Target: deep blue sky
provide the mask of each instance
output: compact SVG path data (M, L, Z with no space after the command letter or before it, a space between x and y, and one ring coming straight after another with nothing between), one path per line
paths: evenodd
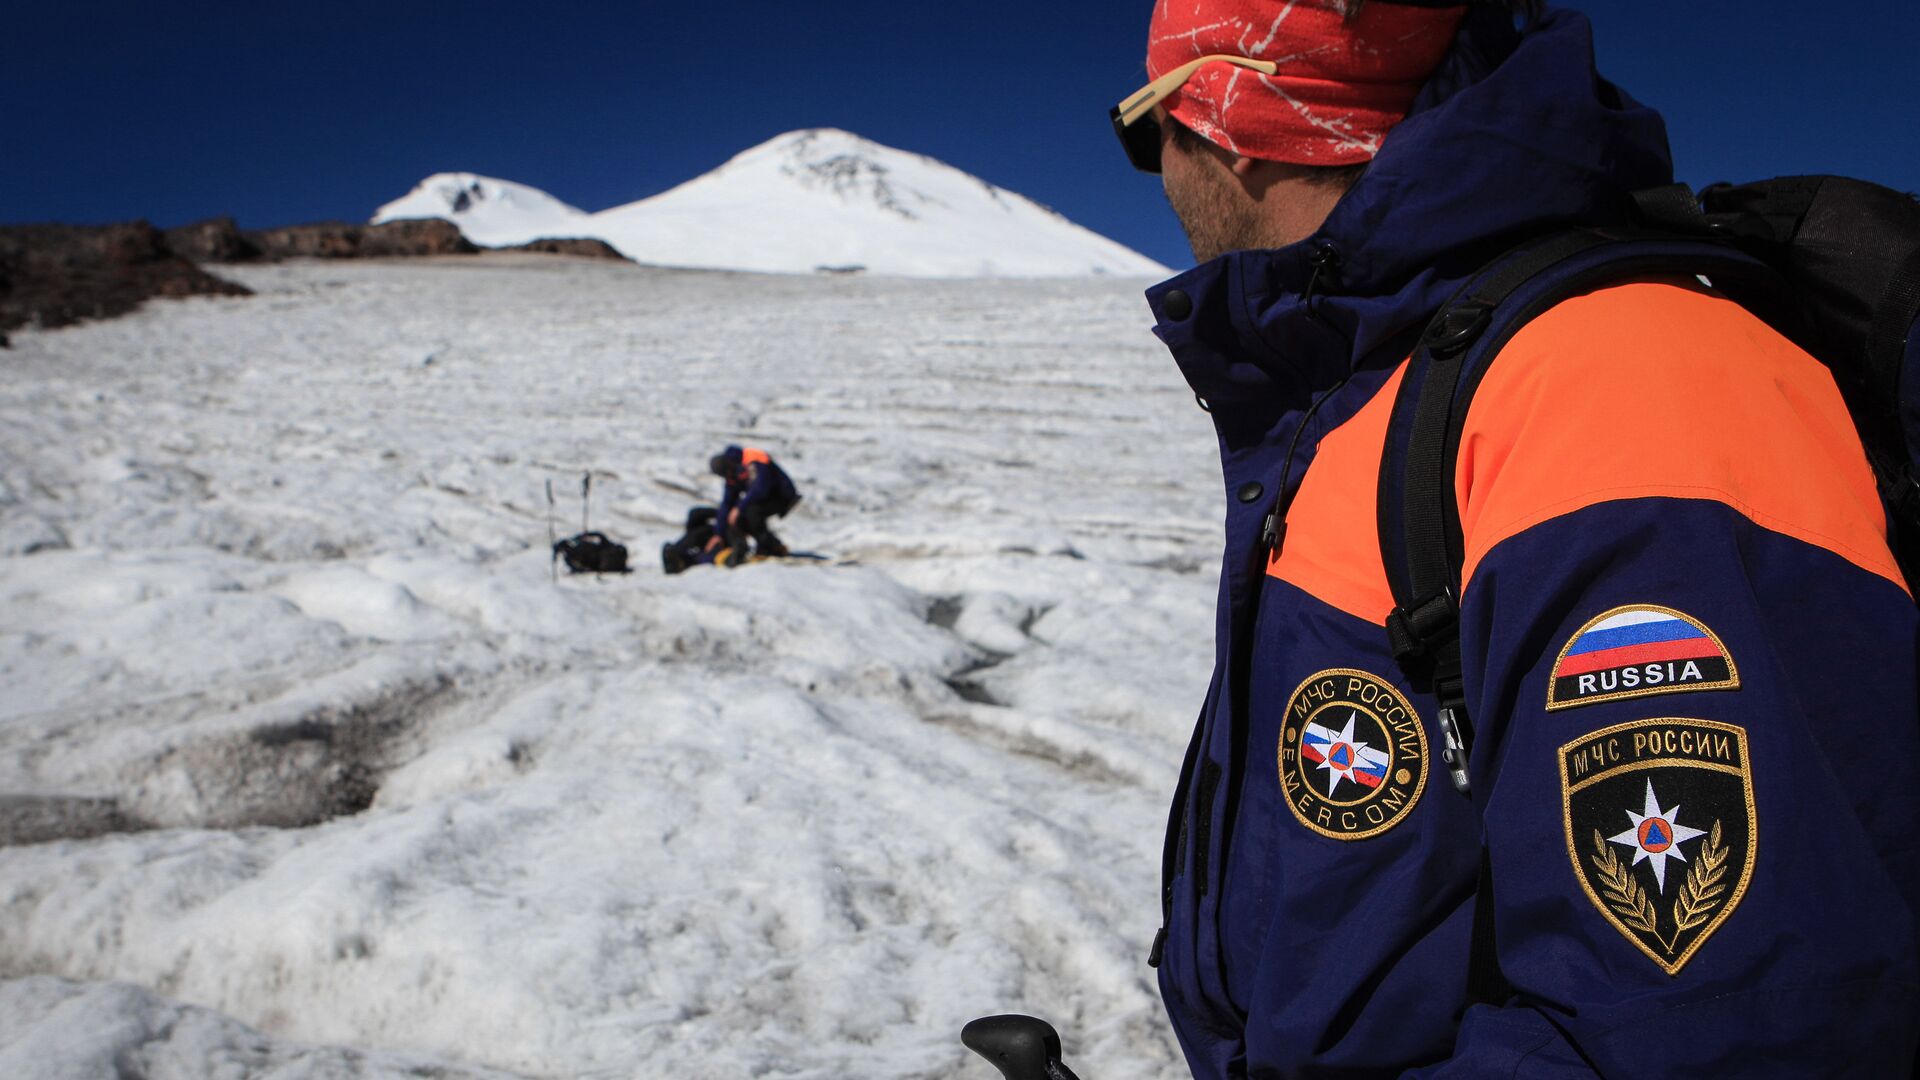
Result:
M1190 256L1153 179L1129 171L1111 137L1105 109L1140 84L1149 0L970 0L928 4L861 0L500 4L487 2L101 3L15 5L7 15L0 69L0 222L147 219L164 226L227 213L251 227L324 219L360 220L431 172L464 169L533 185L590 211L648 196L702 173L750 145L795 127L836 126L944 161L1036 199L1169 265L1186 266ZM1695 182L1814 171L1849 173L1910 190L1920 188L1920 91L1910 74L1920 54L1920 4L1910 0L1702 3L1673 0L1591 0L1603 72L1667 114L1681 178Z

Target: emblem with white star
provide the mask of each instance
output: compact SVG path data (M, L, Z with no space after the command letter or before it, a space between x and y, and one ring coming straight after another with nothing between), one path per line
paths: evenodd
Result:
M1682 844L1706 835L1706 831L1682 825L1677 821L1680 805L1662 810L1651 783L1648 779L1643 812L1625 811L1632 822L1632 828L1608 838L1609 842L1633 849L1635 853L1631 863L1636 866L1643 861L1651 861L1657 885L1656 893L1664 894L1664 875L1666 860L1670 858L1684 862L1686 858L1681 849Z
M1331 668L1311 675L1296 688L1279 715L1276 752L1280 788L1289 811L1307 830L1338 841L1359 841L1385 833L1409 816L1425 788L1428 756L1425 732L1420 716L1401 691L1380 676L1355 668Z
M1337 794L1343 780L1370 789L1380 785L1390 763L1389 756L1359 738L1355 729L1361 715L1357 709L1350 709L1344 728L1336 732L1313 722L1307 725L1307 756L1325 773L1329 795Z

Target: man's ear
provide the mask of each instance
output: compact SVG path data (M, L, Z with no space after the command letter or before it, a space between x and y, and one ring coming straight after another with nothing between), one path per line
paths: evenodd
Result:
M1234 175L1244 180L1248 178L1259 163L1258 159L1242 155L1232 155L1233 159L1230 168Z

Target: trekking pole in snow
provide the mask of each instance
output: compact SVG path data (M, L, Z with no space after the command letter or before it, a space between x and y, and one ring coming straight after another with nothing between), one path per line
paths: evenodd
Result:
M588 531L590 489L591 483L591 470L583 474L582 491L582 534Z
M557 564L559 556L554 518L555 504L552 481L550 477L545 480L545 488L548 511L547 519L549 535L550 567L552 582L557 585Z
M963 1044L992 1063L1007 1080L1078 1080L1077 1076L1061 1062L1061 1044L1055 1029L1043 1020L1026 1015L1006 1014L976 1019L965 1025L961 1034Z

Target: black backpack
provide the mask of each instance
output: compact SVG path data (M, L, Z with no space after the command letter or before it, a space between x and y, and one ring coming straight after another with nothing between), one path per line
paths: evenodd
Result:
M1438 697L1444 759L1456 787L1465 795L1472 725L1466 713L1461 675L1458 597L1464 554L1453 481L1461 432L1474 391L1501 348L1527 323L1567 297L1650 275L1699 275L1829 366L1858 430L1885 502L1891 547L1909 582L1920 581L1920 348L1910 348L1920 314L1920 199L1842 176L1785 177L1741 186L1714 185L1696 195L1682 184L1636 193L1637 221L1629 227L1573 229L1532 240L1483 267L1429 322L1403 376L1382 461L1378 509L1382 554L1397 607L1386 623L1392 649L1411 684Z
M557 541L552 548L554 558L563 559L571 573L630 573L627 548L598 531L588 531Z

